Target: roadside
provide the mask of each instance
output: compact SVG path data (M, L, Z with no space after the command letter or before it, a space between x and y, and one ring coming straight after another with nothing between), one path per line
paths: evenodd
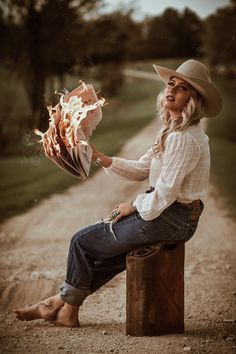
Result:
M236 297L235 282L235 237L236 223L227 217L227 210L223 209L221 200L217 197L215 187L211 185L209 198L196 235L186 246L185 277L185 317L186 333L179 335L171 335L159 337L147 337L137 338L125 336L125 272L120 275L86 300L81 310L81 327L77 329L59 328L39 320L32 322L18 322L11 311L16 307L36 301L56 293L59 285L64 277L67 249L70 238L78 229L103 217L119 202L132 199L134 195L146 188L146 183L114 182L101 170L85 182L71 188L64 194L52 196L26 213L8 220L1 225L0 241L1 271L0 283L1 295L1 321L0 325L2 353L88 353L154 353L175 354L185 352L198 353L233 354L235 350L235 301ZM155 121L133 138L123 148L121 155L130 158L138 157L151 145L155 137L156 123Z

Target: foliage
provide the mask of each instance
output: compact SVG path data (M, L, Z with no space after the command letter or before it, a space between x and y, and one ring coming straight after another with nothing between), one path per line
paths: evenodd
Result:
M207 18L205 22L205 29L203 39L203 49L205 54L209 60L212 65L223 64L229 67L235 67L236 49L236 29L235 25L236 11L236 2L231 0L231 5L221 8L215 13Z
M235 218L236 212L236 197L235 199L236 191L236 166L235 162L236 150L236 143L223 138L211 136L210 139L211 161L211 180L216 186L221 199L223 199L225 204L228 208L227 209L231 216Z
M235 80L229 79L228 80L224 77L218 77L213 80L220 90L223 100L223 108L219 115L213 119L210 119L208 123L208 131L210 135L219 138L228 140L236 143L236 129L232 129L235 125L235 109L236 111L235 98L236 84Z
M123 64L126 59L131 37L130 32L134 22L131 18L132 12L129 10L125 11L116 11L110 14L104 14L86 23L86 27L88 42L88 49L87 56L89 59L90 64L98 67L97 74L97 78L101 83L101 90L104 95L115 96L123 83Z
M148 57L166 58L171 57L177 57L181 56L184 57L191 56L195 57L200 54L199 49L201 30L202 32L202 23L195 13L187 8L181 13L174 9L168 7L162 15L153 17L147 22L147 45Z
M53 75L62 76L71 69L77 62L77 58L83 57L84 53L84 45L77 45L81 42L83 23L81 11L97 4L101 0L83 0L77 1L69 0L47 0L43 1L37 0L25 0L23 1L11 0L8 9L9 13L6 21L9 27L9 47L11 60L22 81L28 96L31 107L31 114L28 121L28 128L36 126L40 128L44 128L43 124L46 111L44 101L45 86L48 78ZM14 19L15 12L17 14Z

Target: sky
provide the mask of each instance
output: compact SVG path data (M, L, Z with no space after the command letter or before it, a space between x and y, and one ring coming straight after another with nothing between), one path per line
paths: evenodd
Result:
M118 7L122 4L126 5L130 4L137 9L135 16L138 19L142 19L145 15L149 15L153 16L161 14L167 7L171 7L181 11L186 7L188 7L195 12L202 18L206 17L210 14L214 12L217 8L227 6L230 2L230 0L191 0L187 1L181 0L124 0L120 1L112 0L106 0L104 1L107 5L106 11L111 11Z

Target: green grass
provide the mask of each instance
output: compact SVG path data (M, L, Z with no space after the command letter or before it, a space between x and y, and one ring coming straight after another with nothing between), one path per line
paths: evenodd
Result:
M1 198L1 204L0 208L1 214L1 220L19 213L36 204L45 197L50 194L50 191L59 192L71 185L73 182L68 174L68 177L64 172L59 170L53 163L42 156L29 157L31 158L20 157L16 157L1 159L0 163L1 169L1 186L0 190Z
M231 79L222 77L219 77L214 80L222 95L223 99L223 108L220 114L216 117L209 119L208 129L207 130L209 135L212 136L236 142L236 131L235 127L236 119L235 113L236 109L235 95L236 89L236 81Z
M222 111L218 117L210 118L208 121L207 133L210 137L211 157L211 178L214 184L216 184L218 190L221 196L229 207L228 210L229 214L235 218L236 212L236 131L235 127L236 119L235 115L236 107L235 98L236 82L233 80L221 77L215 79L216 84L220 90L223 98L223 103L224 103Z
M68 175L40 153L39 152L38 144L34 145L34 140L29 137L29 151L27 151L27 143L24 148L25 152L25 157L11 157L0 159L1 179L1 183L0 192L1 196L0 215L0 220L20 213L35 205L48 196L54 193L62 192L71 185L79 183L79 180ZM109 155L113 155L117 153L127 140L153 119L155 115L155 101L159 88L158 83L135 79L127 79L126 85L121 89L119 97L115 99L108 100L108 105L103 108L103 119L97 128L91 140L100 150ZM35 155L30 155L34 149ZM93 167L91 173L97 169Z
M211 137L210 141L211 157L212 162L211 163L211 178L212 182L216 185L221 198L223 198L225 203L228 207L227 210L229 215L235 218L236 208L236 151L236 143L225 139L215 137Z

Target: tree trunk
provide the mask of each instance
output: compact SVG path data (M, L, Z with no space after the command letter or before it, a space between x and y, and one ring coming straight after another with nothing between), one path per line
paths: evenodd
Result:
M112 62L110 63L106 63L101 65L100 68L100 72L99 74L102 85L102 94L106 96L116 96L120 89L123 83L123 67L122 63L116 62Z
M33 128L37 128L43 131L47 129L48 125L48 113L46 108L46 104L44 98L46 79L42 72L34 72L31 79L25 76L25 87L29 98L31 110L31 115L28 121L28 128L32 129Z

